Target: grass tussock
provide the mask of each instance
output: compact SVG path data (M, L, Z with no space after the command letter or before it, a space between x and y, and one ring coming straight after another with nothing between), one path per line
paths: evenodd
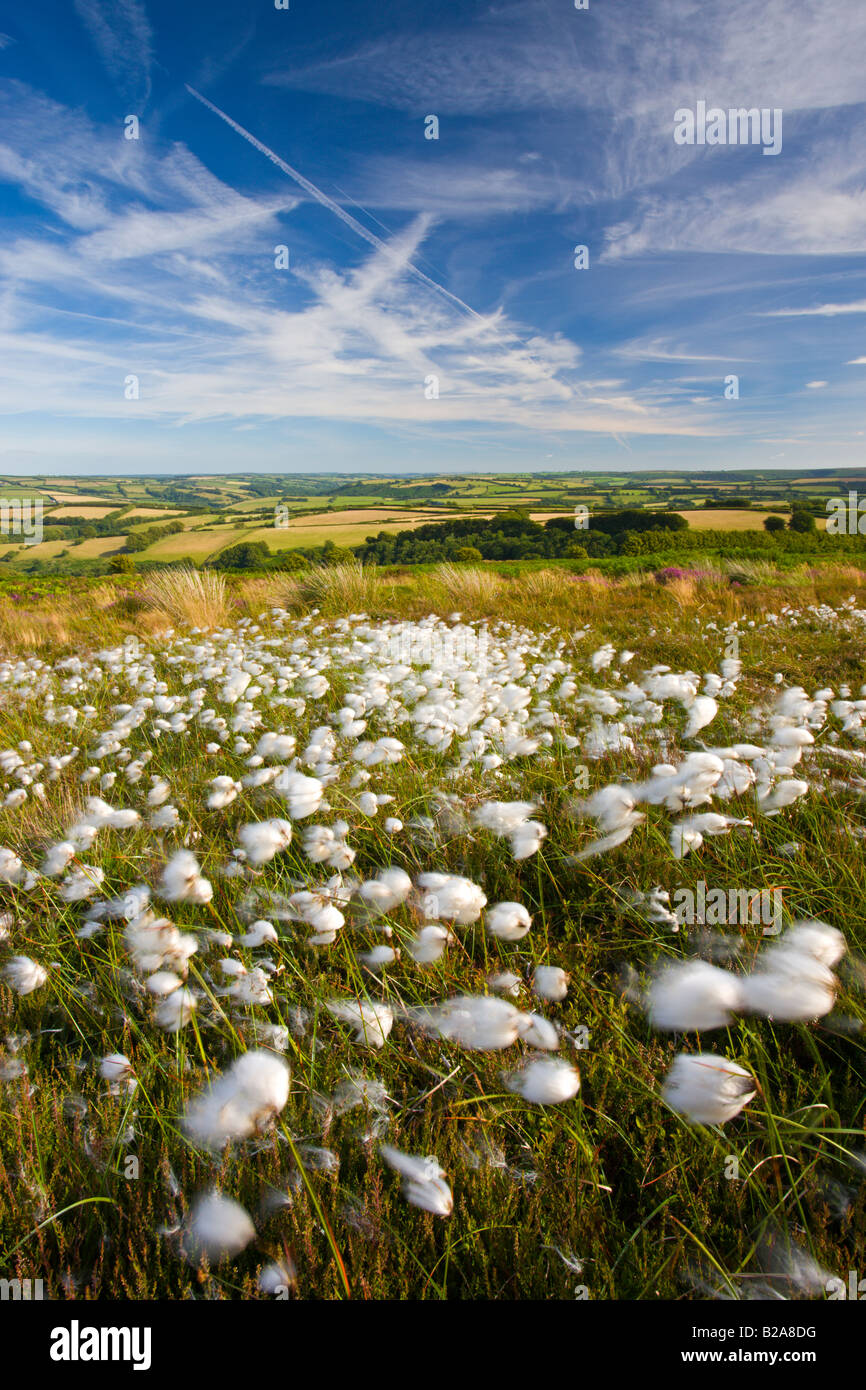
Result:
M298 594L306 603L321 608L325 613L377 612L383 599L383 586L381 578L374 567L362 565L358 560L327 567L315 568L301 575L297 580Z
M295 611L303 606L303 591L300 575L279 573L275 575L261 575L243 580L239 588L239 595L248 613L257 617L262 613L267 613L276 608Z
M465 610L475 616L494 616L503 590L503 580L495 572L471 566L445 563L436 566L432 573L432 589L433 595Z
M575 581L571 576L555 570L544 569L535 571L529 571L519 577L515 584L519 596L532 604L546 606L560 600L565 590L574 588Z
M166 614L173 623L186 623L193 627L212 628L225 622L228 614L228 596L225 576L211 570L200 571L190 566L160 570L149 578L141 594L148 606Z
M771 561L742 559L740 560L722 560L722 568L724 573L734 579L746 579L752 583L765 584L770 584L776 581L778 577L778 571ZM787 571L785 576L786 581L790 578L791 582L797 583L798 577L802 583L802 575L798 575L798 571Z
M70 636L70 624L69 617L64 604L46 611L21 611L4 606L0 610L0 650L7 652L42 651L67 642Z

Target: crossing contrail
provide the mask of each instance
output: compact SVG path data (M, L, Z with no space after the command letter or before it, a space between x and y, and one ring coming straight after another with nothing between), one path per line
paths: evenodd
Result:
M186 83L186 91L219 117L295 182L316 201L331 211L360 237L379 251L387 254L392 248L353 217L338 203L327 195L296 169L285 161L217 106ZM482 321L484 317L414 265L411 261L406 261L407 270L430 288L450 301L473 318Z

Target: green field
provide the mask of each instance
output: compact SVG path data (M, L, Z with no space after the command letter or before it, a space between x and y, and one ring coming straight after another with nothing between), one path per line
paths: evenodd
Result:
M43 499L43 525L59 529L39 546L24 545L11 534L0 540L0 560L14 570L106 569L112 557L125 551L127 537L178 520L184 532L160 537L134 555L136 566L188 560L199 566L215 559L223 549L243 541L263 541L274 554L332 544L342 550L363 544L368 535L409 529L428 522L463 517L491 517L516 506L541 519L570 514L579 502L595 513L624 508L676 511L687 517L691 529L742 533L761 530L764 518L774 511L784 516L797 504L809 506L822 527L826 500L866 486L866 474L819 472L810 475L769 472L729 473L698 476L657 473L382 476L353 479L332 475L240 475L118 479L32 477L0 479L0 497ZM274 524L288 513L289 526Z

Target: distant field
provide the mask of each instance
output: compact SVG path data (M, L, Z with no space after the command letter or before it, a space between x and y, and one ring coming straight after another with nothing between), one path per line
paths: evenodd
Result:
M187 557L197 562L235 542L244 539L249 539L252 533L246 528L227 526L201 532L189 531L168 536L136 555L135 559L176 561Z
M141 519L158 518L170 520L183 514L178 510L172 510L155 507L142 507L136 506L134 510L126 513L122 519L124 523Z
M367 524L389 521L393 521L404 527L448 519L440 512L420 509L409 511L396 511L392 508L354 508L331 512L315 513L301 517L296 521L289 520L289 530L311 527L343 526L361 522Z
M441 514L417 513L397 513L393 510L354 508L346 511L313 514L290 521L288 527L262 526L252 528L234 525L211 528L201 532L189 531L162 539L141 553L143 559L175 560L187 556L199 560L241 540L265 541L273 551L320 546L330 540L339 547L362 544L368 535L384 530L390 532L413 528L426 522L444 520Z
M37 545L25 545L19 540L0 545L0 559L11 549L20 549L22 554L29 558L46 560L58 557L62 551L68 550L70 558L81 559L91 559L119 551L125 543L125 535L113 535L88 539L75 544L62 540L43 542Z
M695 510L684 510L677 513L686 519L692 529L699 530L715 529L733 531L762 530L764 519L774 513L734 509L699 509ZM824 529L826 525L826 518L816 518L817 529Z
M90 538L79 543L70 553L81 559L98 557L116 552L124 546L125 536L121 534L104 537Z
M100 519L117 509L117 504L113 505L85 505L77 506L71 505L58 508L49 514L50 519L69 517L81 517L87 519Z
M48 494L58 502L65 502L82 503L91 502L101 504L105 503L105 497L91 492L57 491L47 486L38 490ZM120 498L115 505L120 505L124 499ZM109 505L108 510L114 509Z

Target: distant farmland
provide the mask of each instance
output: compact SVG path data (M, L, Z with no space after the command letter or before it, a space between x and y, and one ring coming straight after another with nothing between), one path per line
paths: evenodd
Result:
M592 474L542 472L518 475L329 475L319 474L158 477L54 478L44 475L0 480L0 497L43 499L46 540L31 546L13 531L0 538L0 558L6 573L91 569L104 572L115 555L131 553L137 566L189 560L199 566L240 542L264 542L273 555L293 549L314 551L329 543L343 551L363 545L368 537L461 518L487 519L518 507L540 522L572 514L576 504L588 507L590 514L626 508L676 512L686 519L692 532L725 531L758 548L767 542L762 525L769 514L787 517L795 506L806 506L822 531L826 524L825 501L854 489L866 495L866 474L823 472L791 474L770 470L696 476L663 472ZM290 517L288 526L275 526L278 509ZM162 534L173 520L183 528L179 533ZM130 537L149 542L137 550Z

